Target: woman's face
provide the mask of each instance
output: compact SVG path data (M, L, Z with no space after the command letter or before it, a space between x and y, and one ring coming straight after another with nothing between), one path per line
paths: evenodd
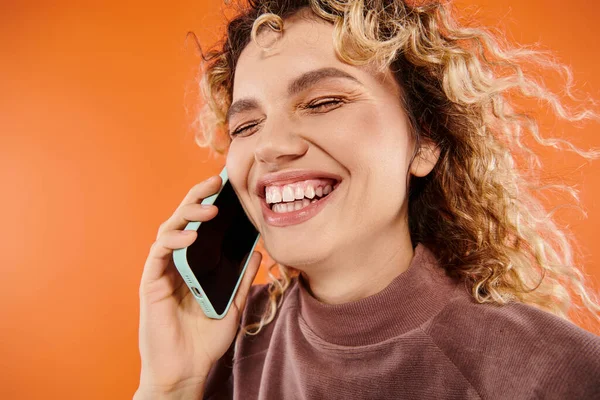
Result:
M369 68L349 65L336 58L332 41L333 27L327 22L294 18L286 19L284 35L280 35L266 29L259 36L259 43L274 44L272 50L265 52L252 41L243 51L236 68L229 122L229 134L241 128L248 128L233 136L226 162L230 180L248 215L262 235L268 252L277 262L300 269L325 262L338 253L350 255L373 248L372 243L392 231L408 233L407 221L406 178L413 147L407 119L400 101L400 89L391 74L376 75ZM274 213L266 211L265 190L270 191L272 185L279 186L285 201L285 182L272 182L257 194L256 188L262 178L291 171L308 172L311 176L291 178L299 183L287 189L296 195L298 187L311 197L310 182L315 189L328 183L336 188L322 200L292 213Z

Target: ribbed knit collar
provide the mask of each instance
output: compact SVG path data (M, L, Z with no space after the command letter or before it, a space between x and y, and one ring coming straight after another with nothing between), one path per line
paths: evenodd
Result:
M457 286L457 282L446 275L429 249L419 243L415 249L413 258L407 270L396 277L385 289L369 297L343 304L332 305L323 303L314 298L307 290L305 280L299 279L299 294L300 314L310 329L320 338L330 343L345 346L357 346L373 344L401 335L418 327L433 317L446 305Z

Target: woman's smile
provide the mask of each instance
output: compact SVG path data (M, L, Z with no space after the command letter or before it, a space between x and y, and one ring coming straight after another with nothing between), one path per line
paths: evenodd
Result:
M296 192L291 192L292 185L284 185L280 199L280 188L276 186L268 186L265 198L261 198L261 206L263 218L267 224L276 227L283 227L302 223L314 217L324 209L326 205L333 202L338 196L340 189L341 183L334 184L333 188L329 183L324 187L319 185L315 191L310 183L302 182L296 188ZM287 196L294 196L293 201ZM307 190L303 190L302 186L306 186ZM301 198L296 200L296 196Z

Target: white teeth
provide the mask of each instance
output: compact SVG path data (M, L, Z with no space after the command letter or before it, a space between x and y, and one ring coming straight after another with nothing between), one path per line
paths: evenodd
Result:
M267 204L275 204L283 202L289 203L298 200L308 199L311 200L317 198L315 197L321 198L333 191L332 185L328 184L324 186L317 186L320 182L312 181L313 182L307 181L303 184L301 183L289 184L281 186L269 186L265 188L265 200Z
M283 187L283 201L288 202L293 201L295 198L294 191L291 186L287 185Z
M278 188L274 187L272 188L271 189L271 202L274 203L278 203L282 201L282 196L281 192Z
M305 198L303 199L288 203L278 203L274 204L272 210L276 213L285 213L299 210L304 208L317 201L317 198L311 201Z

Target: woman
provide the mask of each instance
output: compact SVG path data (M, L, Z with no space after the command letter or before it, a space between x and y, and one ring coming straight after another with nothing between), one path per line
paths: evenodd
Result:
M569 143L542 139L532 118L513 109L508 99L517 92L548 102L559 117L575 121L592 115L571 113L551 93L523 74L518 59L556 68L549 60L530 52L504 49L485 31L458 26L450 14L448 4L437 2L338 0L254 0L229 24L223 48L208 55L203 84L207 105L200 143L227 154L226 165L232 184L249 218L262 234L267 251L278 263L280 276L268 285L250 287L262 257L255 252L232 308L223 320L209 320L203 315L171 263L172 250L193 243L196 233L181 231L188 221L208 221L218 213L214 206L203 208L197 203L218 190L221 180L216 176L192 188L174 214L160 228L145 265L141 285L140 349L143 367L136 398L336 399L361 398L393 399L440 398L600 398L600 338L568 322L568 311L578 302L597 319L600 308L573 263L570 244L535 200L532 177L517 169L515 157L536 161L519 139L527 131L540 143L564 149ZM571 147L585 158L597 156Z

